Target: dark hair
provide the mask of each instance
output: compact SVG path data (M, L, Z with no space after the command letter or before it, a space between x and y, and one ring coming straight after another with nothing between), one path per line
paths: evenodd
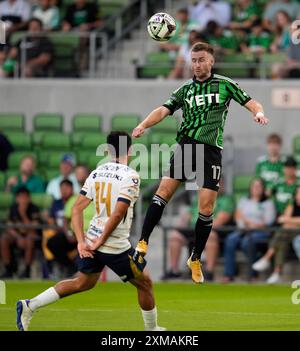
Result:
M266 196L266 192L265 181L260 177L254 177L251 181L249 187L249 198L251 198L251 190L252 184L256 181L260 181L262 185L262 187L263 187L261 196L259 200L259 202L263 202L267 200L269 198Z
M198 42L194 44L191 49L191 52L194 52L205 51L209 53L213 56L214 56L214 48L210 44L203 42Z
M268 143L272 142L277 143L281 145L282 144L282 140L281 136L275 133L270 134L267 138L267 143Z
M294 157L291 156L287 157L287 158L284 163L284 167L290 167L297 168L297 162Z
M132 140L128 133L127 133L123 131L112 131L107 137L108 151L109 149L110 154L118 158L118 157L127 155L129 149L132 144Z
M15 193L16 197L17 196L21 194L28 194L26 195L30 196L30 192L29 191L26 187L23 186L18 188L17 189Z
M67 185L73 188L73 184L69 179L65 179L60 182L60 186L65 185Z
M43 22L38 18L34 17L30 19L28 23L28 28L29 26L32 22L36 22L39 23L41 29L43 29Z

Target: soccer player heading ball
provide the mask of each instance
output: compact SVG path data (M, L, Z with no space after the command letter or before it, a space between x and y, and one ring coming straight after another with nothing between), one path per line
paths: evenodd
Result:
M203 181L199 189L199 216L195 226L195 244L192 254L186 263L192 272L192 278L195 283L203 283L204 279L202 272L200 259L210 233L213 221L213 211L218 191L221 174L223 144L222 139L225 121L227 116L230 100L233 99L241 105L246 107L252 114L254 122L264 125L268 123L268 118L264 116L262 105L253 99L231 79L220 75L210 73L215 62L213 47L206 43L198 42L191 47L191 65L194 76L173 92L169 100L159 107L153 110L132 132L132 136L137 138L144 134L145 129L152 127L180 108L183 112L183 121L178 131L176 140L179 144L170 161L170 168L167 176L163 177L146 214L139 243L135 249L143 255L147 253L149 238L154 228L160 220L165 207L180 184L189 178L184 170L189 168L193 171L199 168L199 155L196 155L197 146L202 145L203 155ZM184 148L188 145L191 152L187 158L185 155ZM176 157L180 152L183 157Z
M139 301L146 331L162 331L166 329L157 325L157 311L155 305L151 279L145 267L146 263L142 256L131 247L129 236L132 220L134 204L139 194L140 179L138 174L128 166L128 152L131 145L131 137L125 132L111 132L107 138L108 148L112 161L101 165L89 175L72 209L72 225L77 239L79 256L77 262L79 272L75 278L62 281L30 300L21 300L17 302L17 328L22 331L27 331L34 312L41 307L45 306L67 296L88 290L95 286L104 267L108 265L124 282L128 281L137 288ZM93 201L96 212L85 235L83 229L83 210Z

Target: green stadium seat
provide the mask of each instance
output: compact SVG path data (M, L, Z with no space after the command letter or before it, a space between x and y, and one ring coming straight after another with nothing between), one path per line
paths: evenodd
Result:
M44 177L46 180L48 182L54 178L58 177L60 174L59 169L57 168L51 169L53 168L43 168L45 169L41 170L43 172L44 176Z
M24 121L24 115L20 113L0 113L0 128L3 132L12 131L24 131L25 124Z
M272 67L273 63L284 63L286 60L286 52L281 52L283 53L264 53L261 58L261 67L263 71L261 73L265 72L266 77L268 78L272 78Z
M31 197L33 203L41 210L51 209L50 208L53 202L53 198L51 195L45 194L32 194Z
M98 114L84 113L79 113L73 116L73 131L79 131L77 132L86 131L95 132L99 131L99 133L102 129L102 116Z
M94 155L90 155L88 159L88 164L87 164L90 169L91 170L95 169L100 165L109 161L109 157L107 156L102 156L104 157Z
M6 184L6 176L4 172L0 172L0 192L4 191Z
M246 193L246 195L249 191L249 188L251 181L256 177L253 175L235 175L233 181L233 189L234 193Z
M159 123L151 127L151 132L159 132L170 133L174 133L174 137L175 137L179 127L177 119L173 116L169 116L164 119Z
M33 121L35 131L47 131L45 132L54 131L61 132L63 129L63 115L58 113L39 113L34 116L34 123Z
M300 135L296 136L293 139L293 153L298 154L300 154Z
M72 148L76 150L76 151L81 149L83 140L85 137L89 137L93 140L100 140L102 143L104 139L104 138L102 133L93 132L89 131L81 132L78 131L78 132L75 131L70 134ZM106 142L106 135L105 137L105 144Z
M62 158L66 153L67 152L51 152L48 154L47 161L47 166L50 168L59 170L60 163ZM68 152L68 154L72 154L75 159L76 159L76 155L73 153Z
M168 76L171 70L173 65L172 60L170 60L169 54L165 52L152 52L147 55L145 65L138 67L137 72L138 79L139 78L155 78L159 76L163 76L164 77Z
M14 197L12 193L8 192L0 192L0 210L4 210L9 208L12 204L14 200Z
M109 17L113 15L117 12L121 10L121 8L129 4L130 2L130 0L101 0L101 2L100 13L101 17Z
M134 128L139 124L140 120L141 119L139 115L135 114L116 114L112 116L111 124L112 128L112 130L126 131L125 132L131 133Z
M19 167L22 160L25 156L32 156L36 159L37 159L36 154L32 152L29 152L17 151L12 153L11 153L8 158L8 166L9 170L19 170Z
M106 144L106 135L102 134L94 133L96 134L85 134L82 140L81 146L83 150L89 150L95 154L98 146L104 144Z
M236 54L231 54L223 55L220 64L224 63L227 67L226 66L218 68L216 73L225 76L237 78L247 78L255 76L255 78L258 74L255 69L251 67L251 64L256 63L252 54L238 53L234 53Z
M175 141L176 135L177 134L171 133L173 134L169 134L157 133L153 132L149 135L150 139L150 143L153 144L166 144L170 146L174 145L172 144L177 144L176 139Z
M69 135L62 133L54 133L48 134L48 133L43 136L43 137L41 141L40 147L45 150L48 150L53 151L58 150L66 152L71 148L70 138Z
M25 134L24 132L18 131L15 132L11 131L7 131L9 132L5 132L5 134L8 139L11 143L16 151L22 151L31 150L32 148L32 143L30 134Z

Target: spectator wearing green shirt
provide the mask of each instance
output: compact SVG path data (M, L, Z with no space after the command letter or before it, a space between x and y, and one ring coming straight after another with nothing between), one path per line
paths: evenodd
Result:
M36 163L35 158L31 156L25 156L21 161L19 174L10 177L7 182L7 191L11 191L15 194L19 188L26 187L31 194L38 193L44 193L45 189L45 184L44 180L40 177L34 174L35 173Z
M297 238L296 233L286 232L277 232L274 236L270 242L268 251L266 253L262 258L253 264L253 269L259 271L263 271L267 269L271 266L271 260L274 255L275 260L274 269L271 275L267 280L267 284L273 284L282 282L282 271L286 256L289 246L294 238L293 244L298 257L299 253L297 249ZM282 215L278 219L278 223L284 228L300 228L300 186L297 186L295 193L292 199L289 203Z
M276 209L278 215L282 215L284 212L287 206L293 197L296 189L297 185L299 185L299 181L297 179L297 164L296 160L292 157L288 157L285 162L283 171L284 175L284 178L279 180L275 185L272 190L272 195L274 198Z
M272 190L278 181L283 175L283 171L284 159L281 155L282 139L278 134L270 134L267 138L267 155L261 156L258 160L256 166L256 176L262 178L265 184L267 195L270 195Z
M216 21L209 21L207 25L205 33L204 33L208 43L214 46L217 55L230 54L238 51L239 47L239 39L231 30L225 29L219 25Z
M261 21L257 19L253 23L251 28L250 33L245 41L241 43L241 51L244 53L251 53L256 55L260 55L264 53L269 51L272 40L272 37L269 32L265 31L261 25Z
M233 20L230 22L229 27L230 29L245 32L249 32L253 24L253 22L259 18L259 9L253 1L247 0L239 0L235 3L235 7L233 11Z
M221 180L219 194L218 196L214 213L213 229L206 244L205 250L206 272L205 274L206 280L211 281L214 277L214 272L219 252L219 247L220 245L219 238L226 236L228 232L218 230L219 227L232 224L233 217L235 206L233 198L229 195L225 194L224 189L224 180ZM166 279L175 278L180 278L181 274L179 270L179 266L182 247L188 246L190 253L193 247L194 233L193 229L198 217L198 201L197 196L195 196L190 207L182 211L181 211L177 225L177 228L171 232L168 244L169 250L170 269L164 278Z

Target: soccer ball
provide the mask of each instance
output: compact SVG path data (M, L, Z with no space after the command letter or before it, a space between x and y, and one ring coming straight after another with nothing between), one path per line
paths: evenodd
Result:
M175 35L176 29L176 23L174 18L168 14L166 13L157 13L151 17L148 22L147 29L149 34L152 39L163 42L163 41L167 41Z

